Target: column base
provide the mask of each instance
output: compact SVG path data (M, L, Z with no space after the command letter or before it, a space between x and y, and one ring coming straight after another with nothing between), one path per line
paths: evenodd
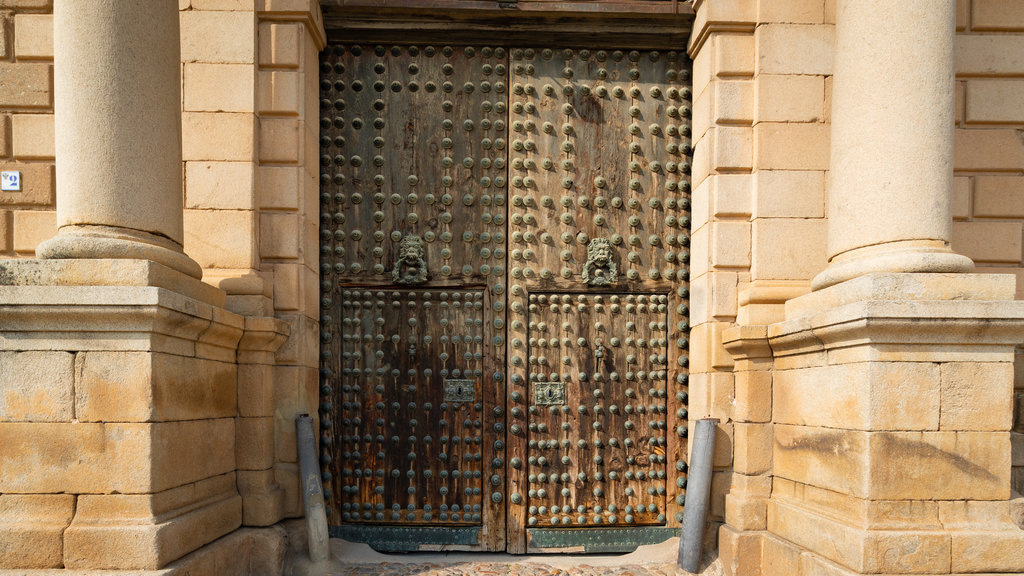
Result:
M202 268L183 252L181 246L166 238L145 232L123 228L104 226L63 226L57 235L38 246L36 252L38 258L47 260L54 259L136 259L149 260L159 263L197 279L202 279Z
M773 484L768 507L761 576L820 576L1003 573L1024 573L1024 531L1015 524L1010 490L1013 359L1024 321L1024 304L1013 300L1015 285L1012 275L876 273L861 276L786 302L786 320L767 329L774 359L772 387Z
M831 259L829 266L812 280L811 288L816 291L864 275L874 273L969 273L975 268L973 262L970 258L952 252L947 242L922 240L889 243L856 249L836 256Z

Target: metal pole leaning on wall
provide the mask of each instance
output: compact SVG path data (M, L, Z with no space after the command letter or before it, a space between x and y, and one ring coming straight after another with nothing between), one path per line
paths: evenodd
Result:
M703 539L710 496L716 430L720 419L706 418L697 421L693 439L691 460L689 464L681 534L677 562L682 569L694 573L699 572Z
M310 560L315 563L327 561L330 557L328 528L318 460L316 450L316 440L312 416L301 415L296 418L296 430L298 454L307 531L308 547Z

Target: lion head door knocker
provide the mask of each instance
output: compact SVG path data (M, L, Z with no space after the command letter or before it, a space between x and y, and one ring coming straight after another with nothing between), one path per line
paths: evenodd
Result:
M425 258L425 247L422 239L415 235L407 235L401 241L399 247L399 254L394 266L392 274L394 283L409 285L425 283L428 278L428 273Z
M613 259L613 251L609 240L605 238L593 238L587 246L587 259L582 270L582 281L590 286L608 286L617 281L617 266Z

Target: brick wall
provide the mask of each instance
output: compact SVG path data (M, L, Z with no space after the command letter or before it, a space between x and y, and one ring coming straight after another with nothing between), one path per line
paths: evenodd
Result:
M960 0L958 5L956 70L957 92L953 248L975 260L979 272L1012 273L1017 276L1017 299L1024 298L1024 257L1022 241L1024 230L1024 100L1021 96L1024 85L1024 4L1016 0ZM1017 416L1013 434L1013 487L1019 492L1024 492L1024 356L1018 355L1015 385Z
M32 256L37 244L55 234L55 216L53 94L52 0L0 0L0 170L21 171L22 191L0 191L0 257Z

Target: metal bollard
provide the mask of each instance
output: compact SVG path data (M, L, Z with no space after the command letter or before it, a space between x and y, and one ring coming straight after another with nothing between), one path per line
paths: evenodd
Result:
M315 563L327 561L330 557L328 528L316 447L316 441L312 416L301 415L296 418L296 433L301 482L308 537L308 549L310 560Z
M716 430L720 419L706 418L697 421L692 446L692 453L687 480L681 535L677 563L684 570L694 573L699 572L702 550L702 545L710 496Z

